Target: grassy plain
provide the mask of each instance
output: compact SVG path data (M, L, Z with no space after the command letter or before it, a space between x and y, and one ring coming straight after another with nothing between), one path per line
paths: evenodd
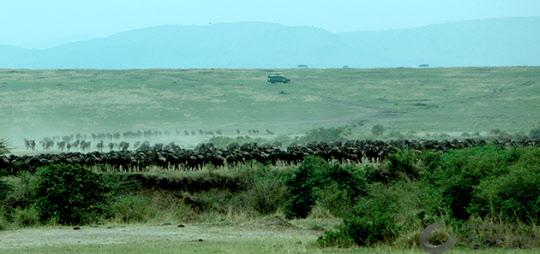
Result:
M419 249L400 249L389 247L335 249L335 248L322 249L314 245L318 232L301 228L287 229L241 226L187 225L183 228L179 228L175 225L165 226L139 225L129 225L131 226L94 227L84 227L80 230L76 231L70 228L45 228L25 229L0 232L0 252L7 254L32 253L106 253L125 254L182 253L316 253L367 253L400 253L415 254L426 253ZM456 248L446 253L453 254L471 254L475 253L484 254L520 253L529 254L536 253L537 250L521 250L499 249L473 250Z
M0 137L9 139L11 148L16 151L21 148L23 138L39 139L44 136L142 130L150 129L175 131L194 130L223 130L223 135L236 136L236 129L241 129L241 135L248 135L248 129L270 130L276 134L296 135L321 126L352 126L355 135L362 136L368 135L372 126L379 124L387 127L387 132L445 133L458 136L463 132L486 132L495 129L511 132L527 132L540 124L540 67L509 67L505 68L383 69L312 69L246 70L212 69L176 70L0 70ZM268 73L279 73L291 79L292 83L271 85L265 81ZM176 141L181 144L190 144L201 141L202 137L176 135L179 137L164 137L162 141Z

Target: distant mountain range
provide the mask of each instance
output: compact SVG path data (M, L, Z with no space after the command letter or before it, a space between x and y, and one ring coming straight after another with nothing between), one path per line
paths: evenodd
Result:
M427 64L434 66L493 66L540 65L540 17L510 18L470 21L434 25L410 29L363 32L331 33L323 29L311 27L293 27L263 23L231 23L202 26L185 26L169 25L122 32L108 37L72 43L48 49L33 50L9 46L0 46L0 68L97 68L101 69L134 68L287 68L302 64L312 67L341 67L346 65L352 67L409 67Z

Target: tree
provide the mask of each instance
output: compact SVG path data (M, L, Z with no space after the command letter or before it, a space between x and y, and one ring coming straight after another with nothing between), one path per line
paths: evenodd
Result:
M5 140L0 140L0 156L1 156L8 153L10 151L7 149L7 145Z
M378 124L374 126L373 125L371 132L372 130L372 134L376 136L382 136L385 130L384 126L383 126L379 124Z
M0 179L0 211L2 206L2 205L8 193L11 189L11 188L4 180ZM4 154L8 153L8 149L7 148L6 143L4 140L0 140L0 156L4 155ZM2 218L2 214L0 214L0 231L2 228L2 221L1 223Z
M107 195L108 189L100 175L77 165L60 164L43 167L37 172L38 182L36 192L37 201L36 206L39 212L40 217L40 221L44 223L51 219L56 219L60 224L69 225L78 225L87 223L97 221L100 215L104 213L107 205Z
M533 129L530 131L530 137L536 139L540 139L540 127Z

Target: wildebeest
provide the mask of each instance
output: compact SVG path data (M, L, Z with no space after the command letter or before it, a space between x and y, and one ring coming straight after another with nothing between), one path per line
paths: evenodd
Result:
M391 154L400 149L427 150L443 152L454 149L492 144L496 146L505 147L531 146L540 147L540 140L527 139L519 140L502 139L498 140L467 139L442 141L432 140L395 140L391 141L369 140L352 140L344 142L327 142L300 144L293 144L282 150L279 144L267 145L258 145L254 143L241 145L235 144L229 145L225 148L220 148L210 144L201 144L192 150L184 149L173 143L165 145L157 144L152 147L148 141L143 142L135 151L127 151L126 144L119 145L121 151L97 152L81 153L42 154L32 156L28 155L19 156L13 155L1 158L3 167L8 167L8 172L16 173L22 170L34 170L36 167L53 163L75 163L88 166L106 165L115 168L125 169L131 167L142 169L149 166L198 169L207 164L212 164L216 166L237 164L252 160L264 163L273 163L282 162L290 164L299 163L307 156L317 156L327 160L335 160L343 162L361 162L365 161L378 162L385 160ZM63 141L56 144L60 147L70 144ZM109 143L114 148L117 144ZM87 142L81 142L81 146Z
M40 142L43 148L43 150L47 151L54 147L54 143L53 139L49 138L45 138L41 141Z
M66 146L66 142L64 141L59 141L61 142L57 142L57 146L59 150L63 151L64 150Z
M30 149L35 152L36 144L35 140L30 140L24 139L25 145L27 150L31 150Z
M99 152L103 152L104 144L103 140L99 141L96 145L96 147Z
M129 145L131 145L127 142L123 142L125 141L121 142L118 145L119 149L122 151L127 151L129 149Z
M83 141L85 140L81 141L80 146L80 147L82 151L86 151L90 149L91 147L91 142L89 141Z

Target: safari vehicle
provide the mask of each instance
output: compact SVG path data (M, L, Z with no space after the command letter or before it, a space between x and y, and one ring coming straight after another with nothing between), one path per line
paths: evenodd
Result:
M290 81L291 80L281 75L277 74L270 74L267 79L267 82L274 84L277 83L289 83Z

